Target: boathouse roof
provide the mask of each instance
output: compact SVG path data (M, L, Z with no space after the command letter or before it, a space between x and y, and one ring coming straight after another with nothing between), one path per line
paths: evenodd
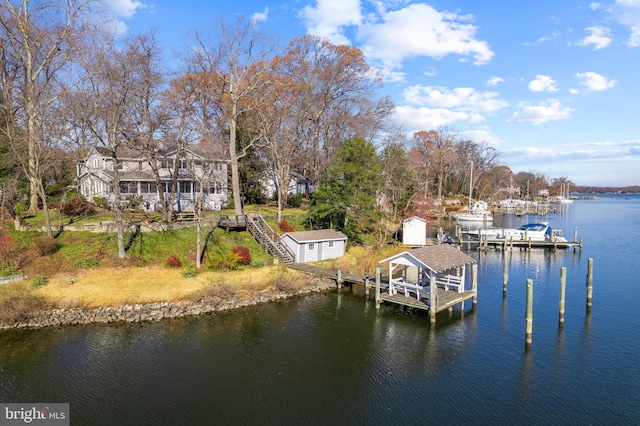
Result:
M452 246L447 244L426 246L403 252L396 255L380 261L379 263L393 261L400 258L407 257L413 258L435 272L440 273L456 267L471 263L475 263L475 259Z
M344 240L348 239L346 235L338 231L331 229L324 229L322 230L301 231L295 232L289 232L285 234L290 237L294 240L299 243L317 242L319 241Z

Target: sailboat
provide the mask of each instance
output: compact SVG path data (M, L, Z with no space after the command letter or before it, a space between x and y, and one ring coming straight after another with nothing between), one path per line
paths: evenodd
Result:
M458 221L465 222L493 222L493 215L491 211L487 210L488 204L484 201L478 201L472 204L473 180L473 161L470 164L470 179L469 198L468 213L456 213L451 215Z

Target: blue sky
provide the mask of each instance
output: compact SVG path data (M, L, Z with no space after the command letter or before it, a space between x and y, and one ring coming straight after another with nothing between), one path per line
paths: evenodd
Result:
M521 171L541 173L551 178L567 177L579 185L617 186L640 185L640 0L613 0L598 2L563 0L520 1L516 0L439 0L424 2L405 0L247 0L227 1L198 0L179 2L172 0L108 0L120 21L122 34L132 34L155 29L168 54L186 46L190 29L213 29L220 17L232 19L239 14L259 20L261 30L276 37L283 47L293 38L308 34L322 36L337 44L346 44L362 48L370 65L384 74L384 87L380 94L390 94L396 105L396 120L408 134L444 126L478 142L486 142L500 151L500 161L517 173Z

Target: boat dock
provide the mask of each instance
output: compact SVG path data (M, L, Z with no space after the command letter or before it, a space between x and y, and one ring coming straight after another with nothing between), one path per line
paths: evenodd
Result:
M470 249L474 248L479 251L493 249L501 249L504 251L509 251L515 248L522 250L529 250L533 248L542 248L551 250L562 249L573 249L574 252L578 251L582 252L583 241L578 239L576 234L573 241L541 241L529 239L490 238L483 236L479 239L473 239L464 231L459 231L458 241L461 246Z
M427 277L426 264L421 264L417 271L410 266L402 272L402 276L395 274L392 279L382 280L382 267L377 267L374 275L343 274L341 270L333 270L307 264L296 263L289 266L290 268L321 277L335 280L338 288L344 285L363 284L366 297L370 295L371 290L375 290L375 303L377 309L384 302L410 307L428 312L432 323L436 322L436 314L445 310L451 311L454 305L460 305L464 310L464 302L471 298L475 307L477 303L477 265L473 259L451 246L446 244L437 246L425 247L402 253L380 262L390 262L390 271L400 271L398 267L404 263L404 259L411 258L420 259L421 255L427 257L435 255L434 262L449 262L435 269L430 269L431 273ZM462 261L471 266L471 285L465 279L465 263L459 263ZM410 277L417 272L416 279Z

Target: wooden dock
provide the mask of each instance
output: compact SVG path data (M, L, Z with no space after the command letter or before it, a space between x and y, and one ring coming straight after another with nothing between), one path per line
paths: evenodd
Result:
M515 240L502 238L500 239L493 239L483 238L481 240L461 239L460 242L461 246L470 248L474 247L478 250L487 250L490 248L497 249L501 249L505 251L512 250L515 248L527 250L534 248L541 248L553 250L560 249L568 249L572 248L574 252L578 251L582 251L582 240L576 241L544 241L522 240Z
M435 315L440 312L451 309L456 305L462 305L467 299L472 299L475 306L477 299L477 286L473 285L472 289L459 292L454 290L445 290L439 287L435 291L436 304L431 303L429 287L424 288L419 297L415 295L404 295L396 291L394 294L389 294L389 281L381 279L381 268L377 267L374 275L343 274L340 270L329 269L302 263L296 263L288 266L293 269L313 275L334 280L338 288L344 285L364 285L365 294L369 295L371 289L375 290L375 301L377 309L382 302L392 303L429 312L431 322L435 322Z
M456 305L461 304L467 300L472 299L477 295L477 291L464 291L459 293L452 290L446 290L438 289L437 304L434 309L435 313L447 310ZM402 295L398 293L391 295L387 292L381 292L380 299L382 301L398 304L421 310L431 311L432 309L429 297L422 297L418 299L415 297Z

